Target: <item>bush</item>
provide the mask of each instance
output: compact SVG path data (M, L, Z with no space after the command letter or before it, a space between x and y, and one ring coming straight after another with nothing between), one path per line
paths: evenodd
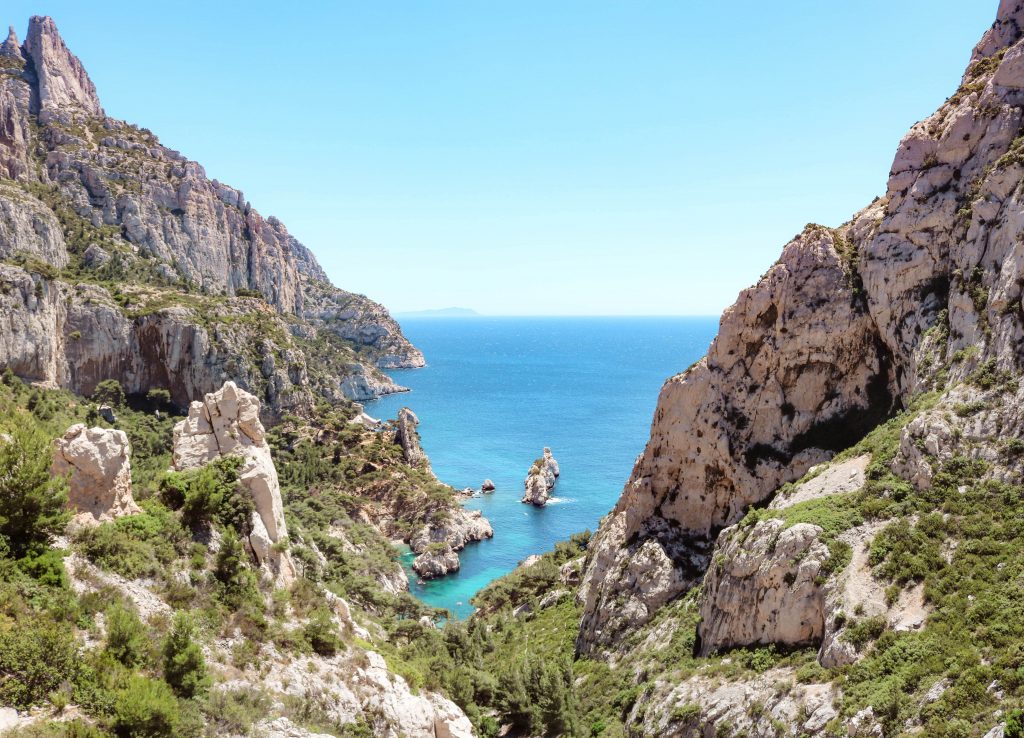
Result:
M24 621L0 626L0 704L12 706L20 710L45 702L51 693L64 684L74 682L78 672L79 653L71 629L65 625L46 620L40 621L36 618L25 618Z
M253 498L239 489L238 474L244 460L237 456L220 457L199 469L167 474L161 484L161 497L172 508L181 508L183 523L194 528L207 523L216 523L233 528L241 535L248 535L251 517L255 509Z
M194 640L194 627L189 617L184 612L177 612L174 618L171 630L164 642L163 651L164 678L178 696L189 698L204 694L208 688L209 680L206 664L199 645Z
M125 406L126 395L119 381L115 379L108 379L98 383L92 395L92 399L99 404L104 404L114 406Z
M304 635L307 641L316 653L329 657L334 655L342 648L343 643L331 614L323 607L314 612L304 630Z
M168 389L162 388L155 388L149 390L146 394L146 399L149 404L155 408L162 409L171 407L171 395Z
M118 661L125 666L130 668L142 665L148 658L150 646L147 630L135 612L118 603L111 606L106 612L107 641L106 650Z
M103 568L117 573L127 578L156 577L164 573L186 542L186 536L172 513L153 501L142 503L145 511L141 514L121 517L93 528L82 529L78 534L76 541L89 559Z
M179 706L174 693L164 682L139 676L132 676L125 688L118 693L114 707L113 729L118 738L177 738L180 719Z
M45 586L55 587L65 589L68 585L68 580L63 561L65 552L36 544L17 562L18 568L23 572Z
M50 439L32 427L19 426L13 432L11 441L0 444L0 535L13 558L20 558L36 546L47 548L50 538L63 532L69 516L65 508L67 497L65 479L52 477L50 473L51 459Z
M237 610L247 602L253 602L259 598L254 574L247 565L248 557L240 540L232 528L228 528L225 532L215 558L213 573L218 585L218 598L232 610Z

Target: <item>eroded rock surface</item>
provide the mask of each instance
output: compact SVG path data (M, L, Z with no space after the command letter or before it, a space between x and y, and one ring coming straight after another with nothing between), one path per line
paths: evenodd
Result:
M913 127L897 148L885 194L837 230L811 226L784 248L781 259L722 316L720 331L705 358L663 386L648 442L614 511L603 523L590 548L583 585L584 614L578 646L581 652L599 655L625 627L648 620L667 594L649 596L646 582L630 574L628 561L653 540L676 571L677 597L701 578L694 568L694 548L737 520L750 505L766 501L781 484L799 479L810 467L853 443L888 414L929 390L945 392L937 407L909 426L895 469L919 486L928 486L932 472L921 451L940 460L959 453L991 462L991 476L1009 478L1020 472L1020 460L1001 456L984 432L997 429L1000 437L1022 437L1018 386L1005 386L998 400L987 385L970 390L957 384L976 376L1020 375L1024 324L1024 193L1019 186L1024 176L1024 4L1007 0L1000 4L997 21L976 48L958 90L933 115ZM975 413L971 404L987 393L988 402Z
M786 528L783 520L760 521L749 528L733 527L726 529L719 538L714 560L705 577L699 631L701 656L739 646L776 643L795 646L821 643L825 626L825 597L819 578L830 553L819 539L821 528L809 524L799 524Z
M557 461L553 456L550 448L545 447L542 455L531 467L524 482L525 491L521 502L541 507L545 505L552 494L560 473L560 469Z
M192 404L187 418L175 425L174 432L173 466L178 471L198 468L222 456L236 455L244 459L239 474L239 482L252 497L256 507L252 520L248 542L259 563L278 584L286 585L295 579L295 568L289 556L275 545L286 541L287 533L279 482L263 426L259 418L260 406L258 399L238 387L232 382L227 382L221 389Z
M120 430L100 428L89 428L81 423L70 427L63 436L54 442L52 471L54 475L69 476L68 507L75 512L74 523L82 525L98 524L120 516L141 512L133 497L130 458L131 448L126 434Z
M231 379L263 399L266 417L309 411L319 400L364 399L399 390L378 368L423 366L423 358L380 304L334 287L310 251L293 237L277 218L260 216L239 190L207 177L201 165L160 144L151 131L105 116L94 85L79 60L69 51L50 17L32 17L24 44L11 33L0 50L0 174L8 178L0 187L0 305L6 330L0 331L0 366L9 366L25 380L48 382L87 395L101 379L117 378L129 392L165 386L181 408ZM70 265L75 268L61 277L55 272Z

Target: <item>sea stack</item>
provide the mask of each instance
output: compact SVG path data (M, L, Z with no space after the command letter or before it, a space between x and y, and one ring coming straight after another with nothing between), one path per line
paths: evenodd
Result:
M560 472L558 462L553 456L550 448L544 447L542 456L533 463L524 482L525 492L521 501L541 507L546 504L554 488Z
M485 479L481 487L481 491L484 493L489 493L494 492L496 488L494 482L490 479Z

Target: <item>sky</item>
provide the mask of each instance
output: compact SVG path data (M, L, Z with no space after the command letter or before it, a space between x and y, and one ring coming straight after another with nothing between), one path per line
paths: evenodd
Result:
M811 221L836 226L883 192L897 144L906 131L955 91L975 43L994 18L998 0L732 0L377 0L322 2L4 1L6 20L23 37L29 15L50 14L91 75L108 114L152 129L164 144L203 164L209 175L238 188L264 216L276 215L317 257L334 282L399 312L458 306L496 315L716 315L772 265L785 243Z

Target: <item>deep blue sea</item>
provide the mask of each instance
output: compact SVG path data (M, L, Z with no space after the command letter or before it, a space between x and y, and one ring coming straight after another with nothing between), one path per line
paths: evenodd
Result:
M366 411L377 418L394 418L401 406L410 406L419 417L423 445L439 478L456 488L479 487L486 477L495 481L497 492L469 500L465 506L482 510L494 528L494 539L469 545L461 554L462 570L454 575L420 584L409 569L411 592L431 605L448 608L460 619L472 613L471 597L492 580L512 570L525 556L550 550L555 542L584 529L594 530L599 520L612 509L647 438L659 390L665 379L683 370L705 353L717 330L718 318L506 318L476 317L472 318L408 318L400 321L405 334L427 357L426 369L392 371L394 379L413 391L367 403ZM542 509L520 503L526 472L547 445L562 467L554 498Z

